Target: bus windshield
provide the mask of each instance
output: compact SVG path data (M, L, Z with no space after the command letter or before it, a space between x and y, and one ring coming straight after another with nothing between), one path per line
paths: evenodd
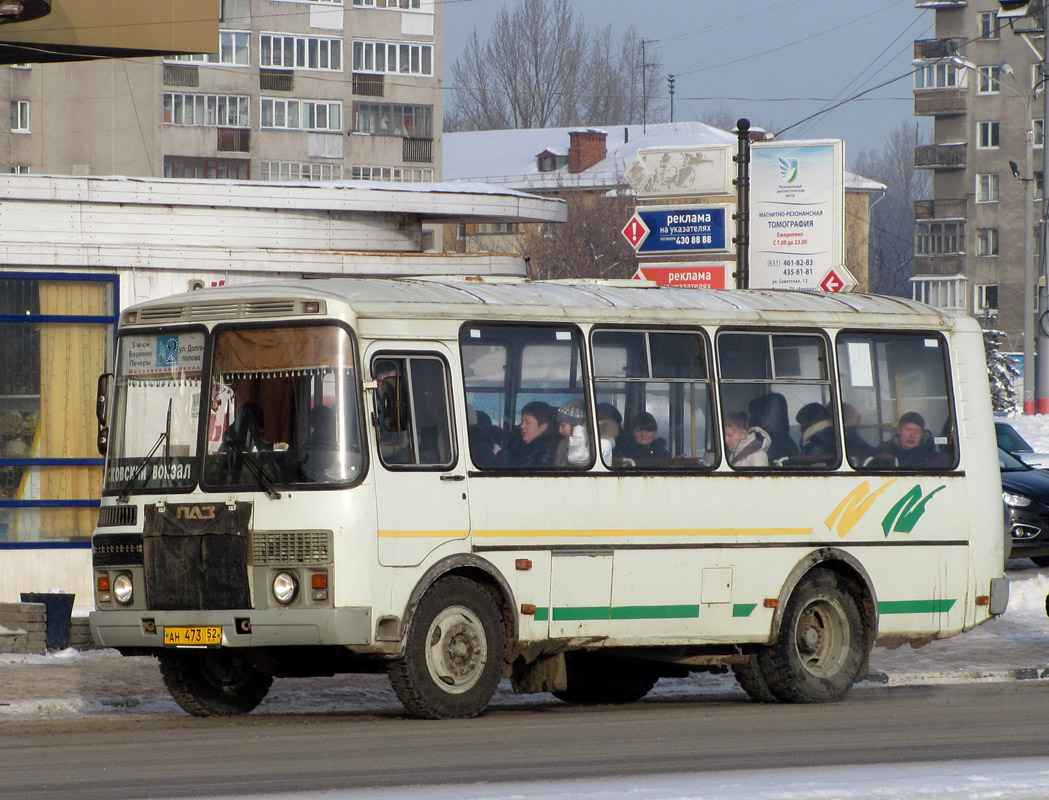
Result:
M228 329L215 331L210 378L204 374L204 331L130 335L122 338L116 385L112 440L106 490L124 493L192 489L199 483L207 489L241 489L272 492L279 486L347 484L363 474L355 362L348 332L333 325L260 329ZM207 398L203 452L197 453L202 396Z

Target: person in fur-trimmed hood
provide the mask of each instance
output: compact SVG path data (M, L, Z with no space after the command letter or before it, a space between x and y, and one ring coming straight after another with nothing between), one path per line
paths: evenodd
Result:
M837 458L837 438L830 411L823 405L817 402L813 402L805 405L797 412L796 417L801 433L801 454L807 456L826 456L831 459Z
M741 413L730 413L724 417L724 434L727 457L730 465L736 467L769 467L768 450L772 439L765 430L757 426L749 427L747 416Z

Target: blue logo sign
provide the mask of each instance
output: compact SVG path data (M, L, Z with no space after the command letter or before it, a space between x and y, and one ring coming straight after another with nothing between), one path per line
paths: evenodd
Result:
M726 209L722 206L712 206L683 209L638 209L637 214L648 228L650 232L637 247L637 253L705 251L724 251L726 247L726 234L725 229Z

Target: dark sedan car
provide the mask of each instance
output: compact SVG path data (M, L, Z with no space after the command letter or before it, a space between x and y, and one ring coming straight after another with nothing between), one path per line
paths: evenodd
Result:
M1049 472L1031 468L999 447L999 458L1006 525L1012 536L1012 558L1029 558L1039 567L1049 567Z

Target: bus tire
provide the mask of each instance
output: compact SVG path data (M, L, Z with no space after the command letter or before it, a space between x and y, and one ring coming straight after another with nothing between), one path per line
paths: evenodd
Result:
M648 665L629 660L584 651L566 652L567 689L552 692L556 698L568 703L585 705L608 704L625 704L638 701L648 694L658 680L656 673Z
M189 714L200 717L234 716L248 713L260 704L267 694L272 683L272 676L259 671L243 656L227 650L208 650L192 652L163 652L158 655L161 673L165 686L178 705Z
M482 714L499 684L505 660L505 631L499 610L489 594L475 582L458 576L440 580L423 595L410 622L403 656L391 662L388 669L391 684L400 701L413 716L428 719L468 718Z
M858 602L843 578L828 570L818 569L810 573L797 585L788 602L777 641L756 654L756 662L764 679L772 693L780 702L801 703L833 702L843 698L864 670L868 647L867 628Z
M737 682L750 698L756 702L763 703L778 703L778 698L771 690L761 671L757 655L751 655L746 664L737 664L732 667Z

